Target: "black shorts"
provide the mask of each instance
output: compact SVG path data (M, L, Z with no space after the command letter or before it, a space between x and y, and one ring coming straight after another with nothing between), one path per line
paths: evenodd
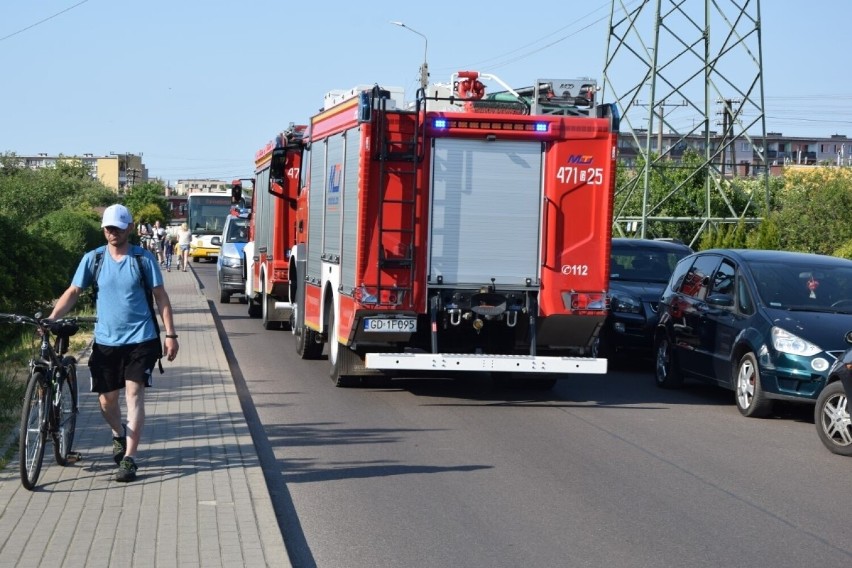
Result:
M126 380L142 383L147 387L152 386L152 376L154 367L161 354L161 347L158 339L154 339L138 344L132 344L120 346L105 346L94 343L88 363L91 374L91 392L106 393L124 388Z

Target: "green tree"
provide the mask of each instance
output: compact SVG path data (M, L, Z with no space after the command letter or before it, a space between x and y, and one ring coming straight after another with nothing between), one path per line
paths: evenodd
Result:
M749 233L747 237L747 248L771 250L778 250L780 247L780 231L773 215L770 215L763 220L757 228Z
M852 238L852 225L849 221L849 212L852 208L852 171L848 168L824 167L805 172L793 171L785 174L785 186L779 197L775 221L780 229L779 245L781 249L824 254L831 254Z
M649 176L648 217L694 217L696 221L649 221L645 234L650 237L670 237L689 243L700 230L707 214L713 217L726 217L739 216L745 211L755 211L753 204L760 203L762 208L765 192L760 189L756 182L748 183L721 181L718 187L711 181L709 213L707 207L708 167L702 167L705 158L692 150L686 150L680 161L654 160ZM644 169L644 164L640 157L635 169L617 175L618 191L615 198L615 216L641 216L644 190L644 180L640 178Z
M60 160L55 167L35 170L20 167L13 154L0 156L0 259L0 310L28 313L42 310L51 304L66 287L83 251L103 242L96 208L116 201L116 195L91 176L89 169L76 160Z
M165 197L165 186L160 182L147 182L134 186L125 196L124 203L128 208L136 221L144 219L150 222L155 220L159 220L164 224L168 222L170 218L170 212L167 201ZM158 213L154 214L146 206L153 206L158 209Z

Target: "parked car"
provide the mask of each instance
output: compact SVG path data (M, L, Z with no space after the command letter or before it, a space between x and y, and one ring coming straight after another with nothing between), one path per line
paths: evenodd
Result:
M693 252L687 245L667 240L624 238L613 238L611 246L611 256L609 288L610 311L598 337L596 356L610 358L622 351L649 358L653 356L653 338L658 319L658 301L678 261Z
M220 303L229 303L232 294L245 294L245 273L243 265L243 250L248 241L249 221L246 217L229 215L225 221L222 236L213 237L210 243L221 247L217 260L217 277L220 299Z
M764 416L771 412L774 399L815 402L826 383L830 367L852 343L852 260L813 254L758 250L726 250L714 249L690 255L678 263L661 298L659 323L655 335L655 377L659 387L678 387L687 375L734 390L737 407L745 417Z
M844 355L833 364L829 372L828 383L823 389L817 399L814 415L815 425L820 439L827 449L836 454L847 456L852 456L852 420L850 416L849 396L852 392L852 347Z

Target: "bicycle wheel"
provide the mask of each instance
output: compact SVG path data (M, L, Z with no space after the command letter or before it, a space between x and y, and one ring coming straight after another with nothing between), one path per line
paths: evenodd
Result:
M52 433L53 440L54 456L57 464L66 467L69 463L68 457L72 449L76 427L76 423L78 411L77 404L77 391L76 366L66 360L63 364L66 371L66 376L60 380L58 386L59 390L58 403L55 409L55 428Z
M47 408L49 402L47 382L42 371L36 370L31 375L25 393L24 404L22 410L19 439L19 465L22 484L26 489L31 490L35 487L41 468L45 449Z

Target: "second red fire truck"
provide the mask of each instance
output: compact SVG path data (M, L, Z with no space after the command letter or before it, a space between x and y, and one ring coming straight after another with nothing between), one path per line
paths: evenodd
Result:
M282 137L270 150L269 168L259 170L256 195L268 190L282 214L271 246L290 247L285 267L288 284L285 294L270 280L266 294L285 299L298 354L305 359L319 358L326 344L331 376L337 386L359 385L365 376L410 371L507 373L546 388L566 373L606 373L606 360L592 357L595 338L606 315L618 119L612 105L595 105L593 81L541 80L526 90L513 90L491 75L460 71L446 84L419 90L416 102L405 104L401 89L366 87L331 92L306 130ZM500 83L505 89L489 95L483 81ZM262 258L260 239L254 257Z

